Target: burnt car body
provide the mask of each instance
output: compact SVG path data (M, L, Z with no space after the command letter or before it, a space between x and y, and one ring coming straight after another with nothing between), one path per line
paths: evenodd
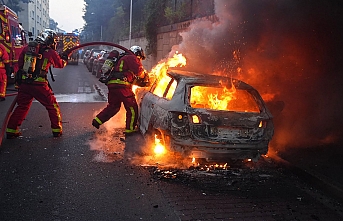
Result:
M268 145L274 133L274 127L271 113L267 108L265 103L256 89L240 80L219 76L195 73L176 70L168 70L167 74L161 77L157 78L149 90L140 88L137 92L137 100L139 104L139 130L147 140L152 140L157 135L163 142L166 147L173 152L181 153L185 157L200 159L208 161L225 162L249 159L257 161L261 155L266 154L268 150ZM212 108L208 107L208 89L221 91L229 90L233 91L232 100L223 108ZM202 92L204 96L201 102L193 98L196 94L200 95Z

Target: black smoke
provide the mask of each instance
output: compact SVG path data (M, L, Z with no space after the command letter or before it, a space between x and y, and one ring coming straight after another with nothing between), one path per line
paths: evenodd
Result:
M283 101L285 106L281 114L275 114L275 125L276 129L272 144L277 148L289 146L303 146L342 142L343 110L342 100L343 94L342 60L343 23L342 14L340 10L340 1L282 0L215 0L215 9L218 22L200 21L194 22L188 31L181 33L183 41L178 45L174 46L171 54L177 51L187 57L187 69L204 73L219 73L238 78L250 84L256 88L267 102Z

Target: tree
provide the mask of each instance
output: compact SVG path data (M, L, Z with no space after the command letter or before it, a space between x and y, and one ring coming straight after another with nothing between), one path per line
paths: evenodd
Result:
M84 31L84 35L86 35L86 41L99 41L101 37L102 34L103 36L103 40L107 40L104 37L106 32L107 32L108 27L108 23L113 16L115 10L113 0L102 0L100 5L98 0L85 0L85 7L84 11L85 13L83 17L85 21Z
M145 36L148 42L147 50L147 54L151 54L156 55L157 49L157 33L158 27L162 26L164 24L165 18L164 14L164 10L166 7L167 0L162 0L158 1L154 0L147 0L147 2L144 9L145 15Z

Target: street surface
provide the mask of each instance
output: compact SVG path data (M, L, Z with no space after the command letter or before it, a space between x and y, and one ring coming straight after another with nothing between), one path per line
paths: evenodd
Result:
M132 153L138 145L144 145L144 140L138 136L124 142L123 138L124 116L122 111L98 130L92 127L91 122L93 118L106 104L107 91L106 86L98 81L80 61L78 66L69 65L64 69L53 69L56 81L51 84L61 107L63 122L63 135L60 139L52 137L47 111L38 102L34 102L26 119L21 127L23 135L15 140L4 139L0 148L0 221L23 220L91 220L112 221L149 220L153 221L174 220L284 220L343 220L343 212L341 204L321 190L315 188L267 157L256 163L249 162L238 168L232 167L221 169L213 167L205 168L196 166L184 169L172 167L170 163L166 164ZM8 109L14 97L10 97L6 100ZM6 112L5 105L0 104L1 112ZM126 149L131 149L129 154Z

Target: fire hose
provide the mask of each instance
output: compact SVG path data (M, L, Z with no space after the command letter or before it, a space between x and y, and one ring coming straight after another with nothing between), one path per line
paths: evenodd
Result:
M61 54L66 55L69 57L72 53L74 51L80 48L89 46L98 45L103 45L115 47L120 49L126 52L126 53L133 54L130 50L120 45L114 43L108 42L91 42L82 44L79 45L68 49ZM5 95L8 96L16 96L11 104L11 105L7 112L1 128L0 141L0 146L1 146L4 135L5 135L7 124L14 108L16 104L17 98L17 93L13 93Z
M72 52L80 48L95 45L103 45L115 47L120 49L126 52L127 53L134 54L130 50L120 45L114 43L108 42L89 42L87 43L81 44L77 46L71 48L64 51L63 54L68 55L68 58L72 53Z

